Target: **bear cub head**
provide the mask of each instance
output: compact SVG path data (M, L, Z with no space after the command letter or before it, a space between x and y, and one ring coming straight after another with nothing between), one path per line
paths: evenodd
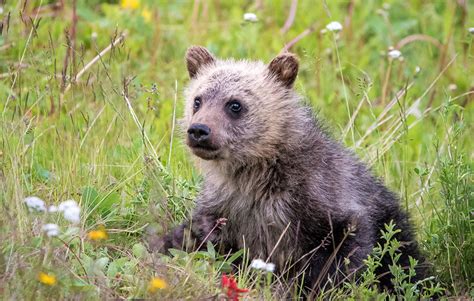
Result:
M221 60L214 57L206 48L198 46L191 46L186 53L187 69L191 80L185 92L186 103L184 117L182 121L186 135L186 142L193 154L205 160L241 162L248 162L255 159L270 158L284 147L296 142L294 138L298 131L293 125L299 111L299 97L293 90L293 85L298 72L298 61L296 57L289 53L280 54L267 65L258 61L236 60L231 59Z

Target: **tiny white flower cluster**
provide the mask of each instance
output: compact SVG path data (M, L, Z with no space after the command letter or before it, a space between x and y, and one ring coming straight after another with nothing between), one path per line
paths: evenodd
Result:
M448 85L448 90L453 91L457 90L457 88L458 88L456 84L452 83Z
M45 234L49 237L57 236L59 233L59 227L57 224L49 223L44 225L43 224L42 230L47 233Z
M401 51L400 51L396 49L393 49L388 51L388 57L392 59L398 59L402 57L402 55Z
M255 15L257 14L251 13L246 13L243 15L244 21L249 22L257 22L258 20L257 16Z
M474 34L474 27L470 27L469 29L468 27L468 30L470 34Z
M77 203L73 200L68 200L59 204L58 209L58 211L63 212L63 215L65 219L74 224L76 224L80 222L80 208Z
M64 218L68 221L73 224L78 224L80 221L80 214L81 210L79 206L76 201L72 200L68 200L63 202L59 204L59 206L52 205L47 209L44 201L36 196L31 196L24 199L24 201L30 212L34 211L43 212L55 213L56 212L62 212ZM59 226L56 224L49 223L42 226L42 230L50 237L59 235Z
M31 196L24 199L24 200L30 212L34 211L45 212L46 210L45 204L44 201L39 198L35 196Z
M326 29L329 31L337 32L342 31L343 27L342 24L336 21L333 21L326 25Z
M267 263L264 261L260 259L255 259L253 260L252 261L250 267L259 270L263 270L267 272L274 272L275 268L275 264L271 263Z

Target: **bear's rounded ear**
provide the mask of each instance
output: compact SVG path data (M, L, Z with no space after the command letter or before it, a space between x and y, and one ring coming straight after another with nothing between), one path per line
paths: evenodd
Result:
M271 75L275 77L279 81L286 87L291 88L297 76L298 72L298 68L299 64L296 56L290 53L284 53L279 55L272 60L268 66Z
M188 71L190 78L194 78L198 72L201 67L205 65L210 64L215 61L214 56L205 48L201 46L192 46L187 49L186 55L186 62Z

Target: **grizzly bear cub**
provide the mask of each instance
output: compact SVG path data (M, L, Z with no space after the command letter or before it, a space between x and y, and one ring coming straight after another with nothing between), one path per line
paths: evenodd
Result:
M302 105L300 96L292 89L298 70L298 61L293 54L280 54L267 65L261 62L216 59L206 48L195 46L188 49L186 56L187 67L191 80L186 90L186 102L184 122L187 132L187 145L197 158L204 175L204 181L192 218L166 236L149 240L150 249L165 252L170 248L193 250L205 246L207 241L213 242L223 253L246 248L251 258L259 258L276 264L276 273L290 275L291 279L303 279L305 288L317 290L328 285L337 285L347 279L352 279L363 269L364 261L377 243L383 243L380 238L384 225L393 221L400 230L396 237L401 243L401 255L398 264L405 268L409 266L409 256L421 260L409 220L400 207L396 196L385 187L352 153L328 136L315 119L310 109ZM383 258L382 265L377 271L381 287L391 288L390 258ZM422 278L422 269L418 267L416 279Z

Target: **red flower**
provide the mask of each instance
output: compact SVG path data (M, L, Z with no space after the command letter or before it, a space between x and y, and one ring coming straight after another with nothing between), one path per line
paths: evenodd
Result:
M226 293L229 300L235 301L239 301L240 295L242 293L248 292L249 290L248 289L244 289L238 288L237 283L233 276L231 275L227 276L226 274L223 274L222 279L222 287L227 290Z

